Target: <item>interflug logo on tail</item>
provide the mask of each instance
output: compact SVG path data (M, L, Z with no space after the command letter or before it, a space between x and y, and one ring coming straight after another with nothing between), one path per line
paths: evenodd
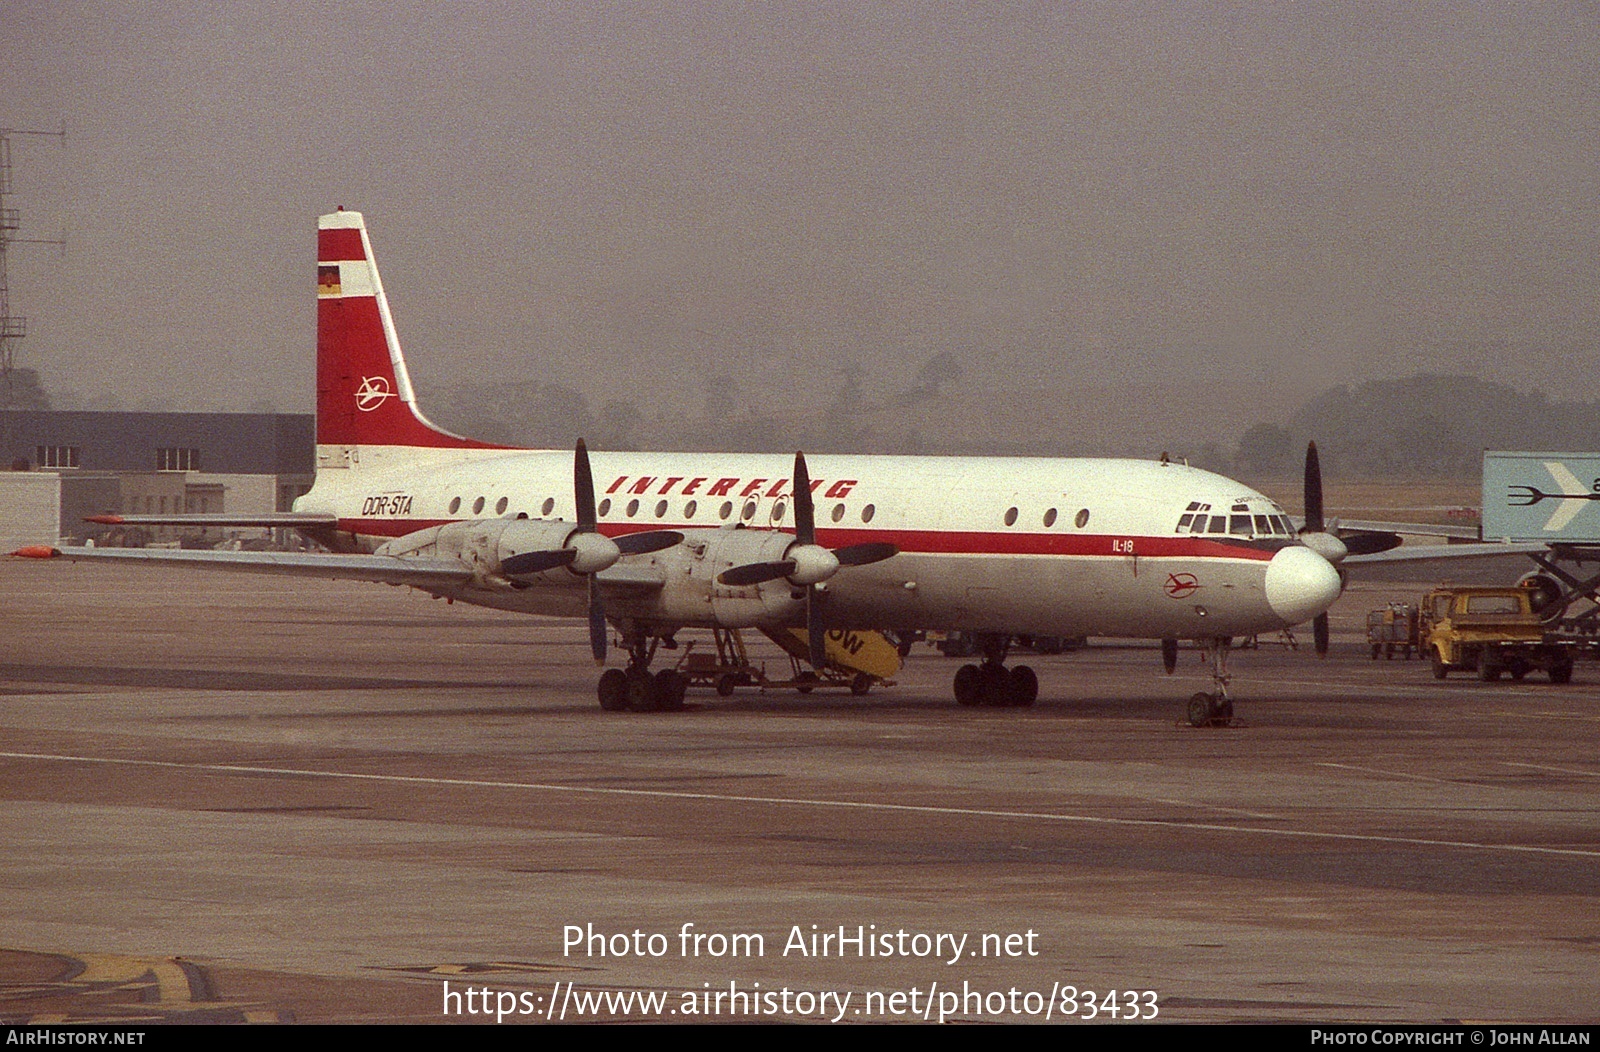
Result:
M390 389L387 378L382 376L363 377L361 385L355 393L357 408L363 412L370 412L376 409L396 393Z

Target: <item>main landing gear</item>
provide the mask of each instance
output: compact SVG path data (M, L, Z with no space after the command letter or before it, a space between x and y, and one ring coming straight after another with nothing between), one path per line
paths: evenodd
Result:
M1201 646L1212 665L1212 673L1215 689L1214 693L1198 692L1190 698L1187 707L1187 720L1193 727L1223 727L1231 725L1233 718L1233 702L1226 692L1230 677L1227 667L1227 659L1232 640L1228 637L1215 639L1201 641Z
M637 624L624 624L622 633L630 656L626 669L607 669L600 677L597 689L600 707L607 711L678 711L683 709L689 679L674 669L664 669L652 675L648 668L662 637L648 634Z
M985 659L981 665L965 664L955 674L953 687L956 700L961 706L1027 707L1033 704L1038 694L1038 678L1030 666L1020 665L1007 669L1003 663L1012 638L1006 635L984 634L978 638Z

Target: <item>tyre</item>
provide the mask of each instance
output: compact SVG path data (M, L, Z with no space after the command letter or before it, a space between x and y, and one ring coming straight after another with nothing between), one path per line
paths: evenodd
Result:
M873 677L869 673L861 672L854 677L851 683L851 694L858 696L863 696L869 693L874 681Z
M810 694L815 688L819 681L817 674L812 671L809 670L800 672L796 678L797 682L796 688L800 694Z
M715 688L718 695L724 697L731 696L739 684L737 676L732 673L725 673L716 680Z
M1209 725L1211 721L1213 708L1213 700L1210 694L1203 692L1198 692L1189 699L1187 706L1187 714L1188 722L1194 727L1204 727Z
M655 711L658 707L659 699L655 679L645 669L626 673L625 696L628 709L635 712Z
M1548 675L1552 684L1565 684L1570 682L1573 674L1573 663L1569 661L1551 664Z
M1031 707L1038 696L1038 678L1030 666L1019 665L1012 668L1008 674L1007 690L1010 705L1021 707Z
M981 700L981 689L979 669L975 664L964 665L956 672L953 683L954 696L960 705L969 707L978 705Z
M1495 682L1499 680L1502 670L1501 666L1486 653L1480 658L1478 670L1479 679L1483 682Z
M665 669L656 674L654 687L657 694L658 708L664 711L679 711L683 709L688 682L686 677L672 669Z
M627 682L626 674L619 669L607 669L600 677L597 688L600 707L606 711L621 711L627 708L626 686Z
M1444 680L1448 674L1448 669L1439 652L1436 648L1431 650L1432 672L1434 678L1438 680Z

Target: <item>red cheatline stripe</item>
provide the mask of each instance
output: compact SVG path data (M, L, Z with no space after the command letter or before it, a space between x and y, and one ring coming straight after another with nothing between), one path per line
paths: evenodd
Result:
M1276 551L1193 536L1137 537L1074 534L1070 535L959 531L817 530L818 543L832 547L871 542L889 542L906 552L917 553L981 555L1033 555L1166 558L1221 558L1269 562ZM396 537L455 520L344 519L337 526L342 531L374 537ZM599 525L602 533L612 536L659 530L715 529L707 524L661 522Z
M346 260L362 260L366 259L360 229L339 228L337 229L323 229L318 231L318 262L334 262Z

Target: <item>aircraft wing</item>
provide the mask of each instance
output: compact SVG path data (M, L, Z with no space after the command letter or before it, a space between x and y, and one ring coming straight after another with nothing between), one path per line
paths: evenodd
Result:
M1362 565L1382 563L1427 562L1471 558L1538 554L1549 551L1549 544L1528 542L1522 543L1485 542L1436 545L1405 545L1382 552L1349 556L1342 560L1341 565Z
M202 550L32 546L12 553L17 556L152 565L173 565L242 572L362 581L428 588L463 584L474 578L471 569L455 559L319 553L258 552Z

